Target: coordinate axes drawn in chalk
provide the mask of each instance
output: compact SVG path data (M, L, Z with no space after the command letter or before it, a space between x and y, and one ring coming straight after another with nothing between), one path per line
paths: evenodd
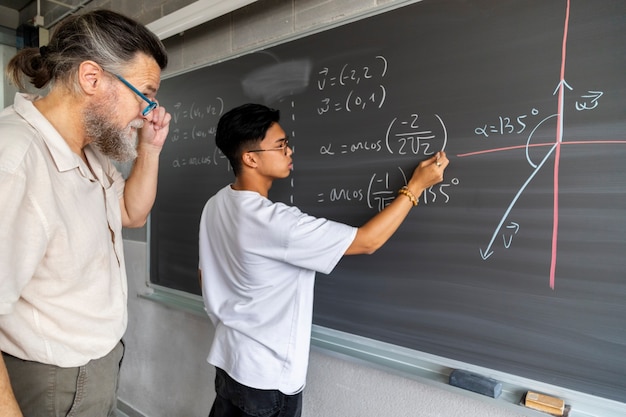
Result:
M487 150L458 155L462 157L488 153L507 151L524 147L526 151L526 160L533 170L524 183L520 188L505 211L494 231L489 242L486 247L480 249L480 255L485 261L493 255L495 251L494 247L502 238L503 246L506 250L511 246L515 237L521 228L519 224L509 219L510 213L519 198L548 160L554 158L553 187L553 222L551 242L551 259L549 275L549 285L551 289L555 289L555 283L557 256L559 209L559 166L561 155L561 147L570 143L580 144L586 142L563 142L563 133L564 96L566 90L575 90L565 81L565 69L567 38L569 26L570 6L570 0L567 0L562 45L562 55L560 73L560 80L553 94L557 96L558 104L557 113L548 116L541 120L530 132L525 145ZM485 137L496 134L520 134L527 128L526 119L529 115L521 115L513 118L500 116L497 123L483 125L475 129L475 134ZM535 132L544 122L556 118L556 135L554 143L545 143L531 144ZM580 96L580 100L576 101L575 108L578 111L592 110L599 106L603 92L590 90ZM549 147L548 151L542 159L536 162L532 160L528 150L532 147ZM593 144L604 143L626 143L626 141L594 141ZM539 113L538 109L532 109L531 114L536 117Z

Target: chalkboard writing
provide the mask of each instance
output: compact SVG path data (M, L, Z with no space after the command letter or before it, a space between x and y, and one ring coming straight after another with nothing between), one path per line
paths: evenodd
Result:
M317 276L314 322L319 325L621 401L626 403L626 180L626 69L625 1L476 1L427 0L164 80L158 99L173 113L170 140L163 152L157 201L151 217L151 281L156 284L199 294L196 275L198 226L201 209L210 196L234 179L227 161L215 146L214 133L219 116L232 107L254 100L281 109L281 123L294 147L294 170L289 179L275 182L270 198L299 206L304 212L359 226L394 199L417 163L444 148L451 161L443 182L426 190L396 235L376 255L344 258L330 277Z

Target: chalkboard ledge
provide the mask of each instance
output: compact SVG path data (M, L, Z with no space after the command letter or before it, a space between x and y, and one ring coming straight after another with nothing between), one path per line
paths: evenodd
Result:
M544 414L519 405L519 401L525 392L529 390L541 392L564 399L571 408L570 417L621 417L626 415L626 404L602 398L506 373L430 354L316 325L313 325L311 340L313 349L329 355L338 357L343 360L361 363L387 371L391 370L402 376L475 398L487 401L528 416L539 416ZM151 285L148 292L140 294L139 297L179 310L203 317L207 317L201 296L195 295L169 288ZM448 384L449 375L453 369L462 369L496 379L503 383L502 394L496 399L458 388Z
M139 294L139 297L145 299L156 302L169 307L203 317L207 317L202 298L201 296L173 289L152 284L149 288L149 292Z
M391 369L402 376L478 399L493 403L527 416L541 416L546 414L521 406L519 402L524 393L530 390L546 393L563 399L572 407L568 417L620 417L626 415L626 404L510 374L442 357L323 327L314 325L312 332L312 346L326 353L349 361L358 362L384 370ZM455 369L462 369L496 379L502 383L502 394L496 399L452 386L448 384L449 374Z

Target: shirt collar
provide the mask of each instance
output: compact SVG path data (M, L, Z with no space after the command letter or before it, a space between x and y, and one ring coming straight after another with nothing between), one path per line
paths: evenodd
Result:
M37 131L39 132L42 139L47 147L58 170L62 172L70 170L79 167L79 162L80 158L72 151L67 143L59 133L53 126L38 110L33 103L38 97L37 95L20 93L16 93L13 107L18 114Z

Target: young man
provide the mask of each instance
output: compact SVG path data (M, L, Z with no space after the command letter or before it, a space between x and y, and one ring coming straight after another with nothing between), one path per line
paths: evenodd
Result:
M371 254L383 245L398 228L425 189L443 180L443 173L449 162L443 151L418 165L407 185L400 190L398 197L363 226L358 228L302 213L298 208L270 201L267 196L274 180L288 177L292 168L292 152L285 134L279 123L279 112L258 104L247 104L225 113L219 121L216 134L216 144L230 162L236 177L234 183L223 188L207 202L201 217L199 239L199 265L206 309L215 327L215 335L207 361L216 367L216 397L210 417L239 416L289 417L301 415L302 396L307 370L312 320L314 278L316 272L330 273L343 255Z
M171 116L154 101L167 60L166 50L157 37L137 22L112 12L102 10L72 16L58 25L47 47L22 49L9 63L6 74L20 88L25 75L36 88L50 87L45 97L17 93L14 104L0 113L0 306L0 415L4 417L113 416L115 412L117 382L123 351L121 340L127 325L127 286L122 240L122 227L140 227L144 225L155 198L159 156L168 132ZM128 179L124 179L108 158L135 161Z

